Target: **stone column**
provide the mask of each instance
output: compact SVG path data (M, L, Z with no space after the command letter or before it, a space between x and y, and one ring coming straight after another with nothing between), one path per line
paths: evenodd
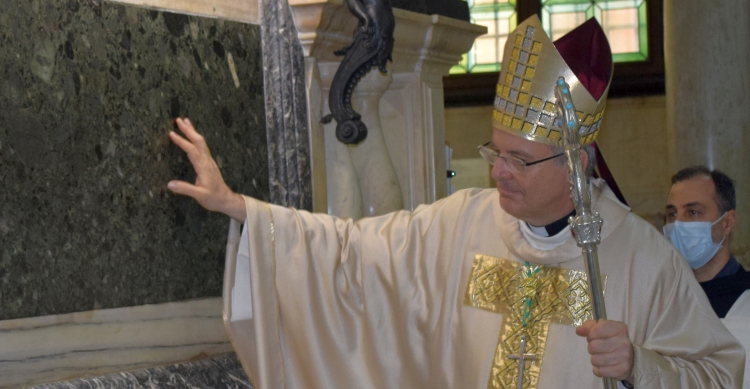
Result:
M310 143L308 125L309 125L305 81L305 63L301 46L296 39L297 32L286 0L262 0L261 24L264 73L264 88L269 165L269 201L275 204L309 210L313 209L309 153Z
M669 160L673 172L690 165L703 164L712 169L720 169L734 179L736 184L738 222L732 240L733 251L740 256L745 256L745 264L750 264L748 253L750 249L750 152L750 75L747 70L750 62L750 3L746 0L729 0L717 2L706 2L702 0L665 0L665 44L667 133L669 141Z
M381 115L382 127L401 183L405 207L411 210L424 203L431 203L447 195L447 176L445 148L445 120L443 78L458 61L461 55L470 49L477 36L487 33L485 27L473 25L466 22L439 15L425 15L394 9L397 22L395 34L396 44L394 48L392 66L393 82L381 101Z
M396 21L393 62L388 65L392 80L378 103L371 102L362 106L363 111L357 111L365 118L379 119L386 147L400 187L402 205L393 205L399 208L413 209L420 204L432 202L446 195L445 147L442 78L470 47L476 37L486 32L485 28L444 16L419 14L394 8ZM315 79L308 83L308 96L318 96L320 104L310 103L310 122L318 120L327 110L327 92L333 77L331 70L337 68L342 59L332 53L351 42L358 20L351 14L342 0L289 0L306 60L308 79ZM328 137L329 129L311 123L311 152L315 210L351 217L387 212L386 208L364 212L368 205L356 199L355 193L359 191L362 198L368 197L360 183L379 179L368 177L356 179L358 188L346 188L353 184L354 159L350 167L338 167L335 174L330 163L341 163L352 157L330 147L330 142L320 142L316 137ZM337 193L327 192L327 209L320 209L316 198L327 185L319 183L321 178L338 183L327 187L336 189ZM326 174L316 174L316 169L323 168L316 161L326 161ZM378 124L365 121L369 130ZM356 94L353 105L358 105Z

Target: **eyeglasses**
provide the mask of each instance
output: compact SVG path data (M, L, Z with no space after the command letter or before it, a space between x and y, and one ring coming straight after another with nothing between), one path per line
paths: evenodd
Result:
M516 157L499 155L499 152L488 147L491 142L488 142L483 145L477 147L480 154L490 165L494 166L498 160L503 160L503 161L510 172L522 174L526 172L527 167L541 163L555 158L564 155L564 153L560 153L537 161L527 162Z

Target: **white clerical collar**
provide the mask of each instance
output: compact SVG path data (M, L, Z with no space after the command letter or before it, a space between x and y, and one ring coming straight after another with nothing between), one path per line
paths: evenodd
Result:
M526 224L529 228L531 232L532 232L536 235L542 237L549 237L549 234L545 226L539 227L534 226L527 223L523 223Z
M518 221L521 233L531 246L540 250L552 250L565 243L572 235L569 225L557 234L553 236L548 236L545 227L537 227L531 226L527 223L519 219Z

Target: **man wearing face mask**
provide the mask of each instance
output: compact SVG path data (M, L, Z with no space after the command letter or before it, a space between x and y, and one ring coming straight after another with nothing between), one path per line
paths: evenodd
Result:
M745 293L750 287L750 273L744 269L730 253L730 241L736 218L736 201L734 185L731 179L721 172L716 170L712 171L702 165L683 169L672 177L672 186L666 207L668 224L664 228L665 236L673 243L690 265L697 279L705 291L714 310L720 318L724 318L743 293L748 301L748 309L750 309L750 292Z
M715 170L711 171L704 166L695 166L680 170L672 178L672 186L666 207L668 224L664 228L665 235L685 258L693 270L694 274L707 296L713 308L724 324L746 349L750 349L750 273L743 268L730 253L730 239L736 220L736 199L733 181L722 172ZM743 388L750 388L750 359L746 359Z

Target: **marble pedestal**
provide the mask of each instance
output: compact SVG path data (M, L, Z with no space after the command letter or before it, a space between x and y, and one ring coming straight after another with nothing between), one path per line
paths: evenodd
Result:
M470 47L476 37L486 32L484 27L437 15L424 15L394 8L396 21L393 61L389 66L391 81L378 104L363 103L360 114L367 118L379 118L385 144L397 177L403 208L412 209L423 203L430 203L446 195L444 115L442 78ZM327 113L327 92L333 77L332 71L342 60L332 53L349 44L358 21L348 10L342 0L289 0L305 57L310 126L314 211L330 212L338 216L355 218L365 215L384 213L401 208L396 201L387 201L390 205L366 203L375 198L361 183L385 179L379 171L375 177L355 178L339 171L352 171L352 168L333 167L332 164L352 163L326 140L328 129L323 127L318 120ZM334 186L325 184L324 180L344 181L346 186L336 185L336 194L326 189ZM370 129L375 123L366 123ZM346 197L337 191L346 191Z
M151 389L168 388L172 389L181 388L238 388L253 389L254 387L245 373L236 355L232 353L208 359L128 372L124 372L88 378L82 378L69 381L46 384L30 387L28 389L88 389L92 388L105 389Z

